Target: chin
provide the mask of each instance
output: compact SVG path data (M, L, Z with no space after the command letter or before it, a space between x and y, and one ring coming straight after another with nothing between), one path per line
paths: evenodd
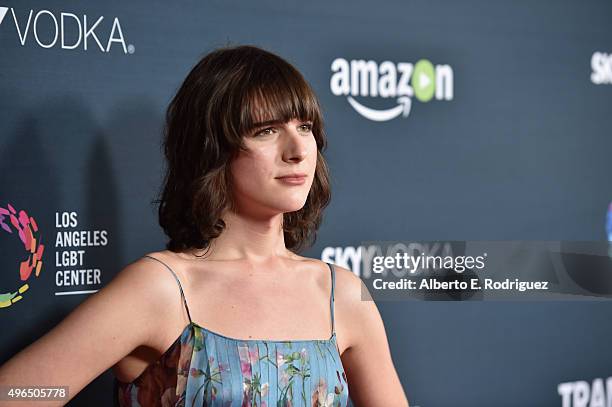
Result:
M297 203L284 205L280 208L279 208L281 212L286 213L291 212L295 212L301 210L304 206L306 201L305 200Z

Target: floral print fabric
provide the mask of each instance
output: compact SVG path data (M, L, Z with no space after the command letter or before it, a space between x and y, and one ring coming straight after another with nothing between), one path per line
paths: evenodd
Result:
M148 366L142 374L130 384L116 380L116 401L118 406L125 407L148 406L189 406L290 407L306 406L319 407L345 407L348 402L348 385L337 347L335 332L329 340L283 341L237 340L210 331L191 322L177 340L155 364Z

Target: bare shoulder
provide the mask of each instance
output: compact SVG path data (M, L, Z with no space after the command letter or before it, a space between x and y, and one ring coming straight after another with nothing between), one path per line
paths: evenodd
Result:
M311 266L320 270L327 276L329 273L329 264L333 266L335 273L335 304L341 303L345 304L354 303L361 299L362 287L362 280L350 270L344 267L339 266L332 262L329 263L324 261L319 259L296 256L296 260L303 261Z
M115 298L121 296L130 296L132 308L128 309L117 309L117 312L127 313L134 322L141 326L140 322L145 322L144 326L148 327L145 345L149 345L150 339L155 337L163 317L167 313L168 305L172 299L176 297L176 284L172 276L163 264L145 256L150 255L156 258L163 259L159 252L152 252L144 255L134 260L119 271L110 282L100 292L106 291Z
M355 313L360 311L364 301L371 298L367 289L360 277L359 277L350 269L334 264L336 284L335 293L335 303L343 307L344 311L349 311L344 317L350 319Z
M98 376L141 345L146 345L155 339L160 327L166 320L159 317L165 313L172 294L167 274L150 259L139 258L123 267L104 287L84 300L50 331L24 349L0 367L0 383L54 385L59 384L69 386L71 398Z
M146 296L150 302L152 298L156 298L155 304L159 305L161 316L166 312L172 319L176 319L178 305L175 310L168 306L168 304L178 303L177 300L181 298L178 294L178 285L174 276L178 277L181 284L185 284L185 274L179 258L174 255L171 251L162 250L147 253L130 265L135 269L132 272L147 281L144 289L151 292Z
M343 342L341 355L351 391L351 398L356 405L379 406L403 406L408 407L408 402L392 360L387 335L384 324L378 309L367 287L361 278L348 269L340 266L336 266L337 283L336 287L337 299L337 311L339 319L339 344ZM376 369L371 368L376 365Z
M363 282L354 272L349 269L334 264L336 279L336 298L342 297L340 298L346 302L351 303L361 300Z
M163 261L166 260L161 252L152 252L144 255L128 264L115 276L111 282L113 284L122 286L125 290L129 290L130 294L146 302L150 306L154 306L154 304L164 304L163 300L167 298L166 295L175 295L172 285L168 284L172 276L163 263L154 260L146 256L150 256ZM155 298L161 296L161 301L150 302L150 298Z
M125 266L102 291L113 287L114 297L125 295L131 297L131 308L117 308L117 312L129 314L129 318L136 325L147 331L140 335L140 341L139 346L148 346L154 348L160 348L160 341L166 340L159 333L164 332L177 320L176 316L180 314L181 303L176 281L166 266L175 268L170 258L162 252L151 252L143 255Z
M320 259L304 257L296 255L293 258L293 260L301 261L309 267L321 271L324 275L322 279L328 282L330 270L328 264L333 266L335 273L335 303L353 303L361 298L361 287L362 283L361 279L350 270L344 267L339 266L332 262L326 262Z
M335 304L338 324L339 338L344 344L343 352L360 345L364 332L364 327L369 325L372 326L372 321L381 320L375 304L372 300L370 293L360 277L351 270L342 266L334 265L336 272Z
M309 261L318 269L326 274L321 280L327 281L326 286L329 290L328 280L330 263L334 269L335 273L334 306L335 324L340 352L342 354L356 344L359 339L360 324L361 322L359 316L368 311L363 309L362 292L367 295L367 290L358 276L349 269L331 262L327 262L317 259L304 258Z

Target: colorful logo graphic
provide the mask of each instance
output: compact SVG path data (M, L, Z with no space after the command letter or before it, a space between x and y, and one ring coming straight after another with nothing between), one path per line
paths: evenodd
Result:
M28 281L31 281L33 271L35 270L35 277L39 277L42 267L42 257L44 250L44 245L40 243L40 233L36 221L23 210L18 212L8 203L8 209L0 207L0 227L6 232L14 236L18 236L24 247L24 258L19 265L19 273L20 279L17 290L4 293L0 293L0 308L7 307L22 299L22 294L29 289ZM2 270L6 272L12 270Z
M607 237L609 242L608 251L608 255L611 260L612 258L612 201L609 206L607 214L606 227Z
M453 100L453 69L448 65L433 65L428 59L421 59L415 64L403 62L396 63L389 61L384 61L379 64L375 61L355 60L348 61L342 58L336 58L331 65L332 75L330 81L330 88L332 93L337 96L346 96L348 102L361 116L373 121L388 121L400 116L407 117L412 109L412 96L424 103L433 100ZM365 105L365 98L393 98L397 105L387 109L375 109ZM356 97L361 97L361 102L357 101Z
M612 242L612 202L611 202L608 209L607 218L606 228L608 239L608 241Z

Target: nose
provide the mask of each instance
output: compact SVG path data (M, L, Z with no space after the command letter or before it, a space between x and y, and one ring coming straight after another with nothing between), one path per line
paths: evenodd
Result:
M283 160L287 162L300 162L304 160L308 154L307 147L307 138L304 133L300 133L296 125L290 124L285 125L286 137L284 137L283 150Z

